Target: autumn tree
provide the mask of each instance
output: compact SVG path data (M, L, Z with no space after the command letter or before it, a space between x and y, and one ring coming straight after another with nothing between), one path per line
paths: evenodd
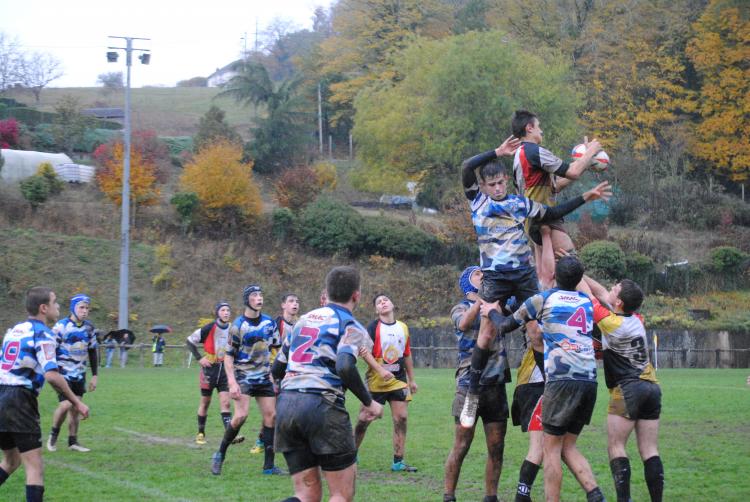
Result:
M329 163L321 163L312 167L302 166L292 169L285 170L278 179L274 186L277 200L280 206L289 208L295 211L300 210L314 200L322 191L333 189L337 182L335 166Z
M331 19L333 35L322 42L321 51L322 73L330 78L330 100L335 109L332 119L336 121L352 119L354 99L361 90L377 82L393 80L396 76L393 57L418 36L430 39L447 36L450 32L452 23L450 6L439 0L341 0L332 7Z
M715 171L727 176L735 182L745 182L750 174L750 12L746 2L738 0L712 0L694 26L695 36L690 42L687 53L701 79L698 110L700 114L700 120L692 137L691 150L695 156L711 164Z
M131 148L130 159L130 198L134 207L152 205L158 202L160 191L156 185L155 165L145 160L139 150ZM124 148L122 142L118 142L113 145L112 156L106 162L104 167L98 170L97 179L100 189L109 199L119 206L122 200L123 166Z
M672 125L686 118L686 114L694 109L693 96L686 83L685 74L686 70L683 50L689 33L689 20L694 11L690 2L675 2L661 0L630 2L610 1L595 12L595 19L588 23L578 42L582 50L575 64L576 75L586 96L586 108L581 117L585 130L603 141L606 147L627 140L637 154L655 153L670 140L665 136Z
M253 163L242 163L243 154L242 147L222 139L216 143L203 147L185 167L179 182L183 191L197 194L202 214L210 221L227 225L234 225L260 214L262 210L260 191L252 175Z

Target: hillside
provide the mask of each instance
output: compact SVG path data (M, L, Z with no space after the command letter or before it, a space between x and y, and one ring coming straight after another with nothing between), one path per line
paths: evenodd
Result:
M152 129L162 136L182 136L196 134L199 118L214 104L225 111L227 122L236 127L238 132L244 136L248 136L248 127L252 123L253 109L237 107L233 100L225 98L214 99L220 90L216 88L192 88L186 87L154 88L133 88L131 92L132 125L134 129ZM76 97L84 108L95 107L124 107L124 91L106 91L100 87L93 88L51 88L43 90L38 105L30 93L17 91L9 91L4 93L9 97L44 111L53 112L56 104L64 95Z

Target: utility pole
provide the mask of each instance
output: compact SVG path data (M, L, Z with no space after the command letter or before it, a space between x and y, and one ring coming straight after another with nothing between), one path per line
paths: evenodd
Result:
M133 40L151 40L146 38L111 36L108 38L122 39L126 40L126 47L108 47L109 49L122 50L126 51L126 76L125 99L124 128L124 152L122 181L121 222L121 243L119 281L118 329L127 329L129 320L128 302L129 280L129 257L130 193L131 113L131 101L130 97L131 79L132 54L134 50L144 52L139 58L143 64L149 64L150 60L149 49L133 49ZM117 62L117 52L107 52L108 62Z
M319 81L317 89L318 105L318 116L319 138L319 152L322 157L323 151L323 138L322 115L322 106L321 89L321 85Z

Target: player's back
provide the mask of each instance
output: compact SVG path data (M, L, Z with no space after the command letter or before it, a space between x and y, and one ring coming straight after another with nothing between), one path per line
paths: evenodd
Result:
M623 381L640 379L656 382L656 376L649 357L647 336L643 320L639 314L615 314L596 302L595 303L595 318L598 326L602 332L602 343L605 378L608 388L612 388Z
M58 369L55 353L55 342L52 333L45 324L38 320L31 319L18 324L6 332L0 354L0 385L24 387L38 394L44 382L44 372Z
M587 295L577 291L567 291L554 288L537 295L526 301L531 305L529 312L535 318L541 321L545 346L545 370L547 381L564 380L596 380L596 363L592 337L593 325L593 306Z
M304 314L295 325L291 334L285 339L282 352L279 356L280 360L287 363L286 375L281 384L282 390L321 392L329 391L343 397L344 391L341 380L335 371L336 361L339 352L347 352L356 357L359 346L365 345L371 350L372 343L365 329L353 316L349 310L336 304L330 304Z

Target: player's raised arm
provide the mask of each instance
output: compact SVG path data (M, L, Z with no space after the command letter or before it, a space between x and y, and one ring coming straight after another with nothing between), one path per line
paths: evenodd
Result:
M477 184L477 180L475 170L488 162L499 158L503 156L508 156L513 155L521 143L517 138L510 136L499 146L495 149L476 155L465 160L462 164L462 183L465 190L471 189Z
M578 159L570 164L563 177L572 180L576 180L591 166L593 157L602 150L601 145L596 138L589 142L587 137L584 137L584 143L586 150L584 154Z

